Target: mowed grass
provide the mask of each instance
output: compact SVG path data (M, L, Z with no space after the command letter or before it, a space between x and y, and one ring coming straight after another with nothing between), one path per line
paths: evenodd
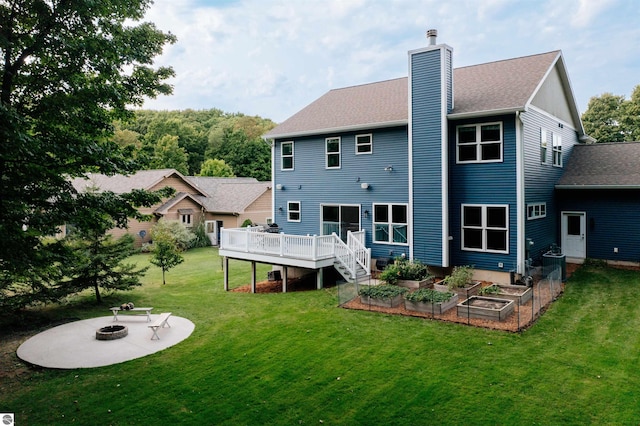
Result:
M169 311L195 322L195 332L184 342L155 354L121 364L93 369L65 370L35 369L1 386L0 412L16 412L16 424L149 425L182 424L248 425L387 424L407 425L442 424L640 424L640 308L635 296L640 286L640 272L603 268L580 268L568 282L564 293L532 328L518 335L441 322L338 308L336 289L280 294L255 294L223 292L221 263L214 248L188 251L185 262L168 273L166 286L162 286L159 268L150 268L143 286L131 292L112 295L98 308L87 295L45 312L51 318L108 316L107 305L126 301L153 306L156 312ZM231 288L250 283L250 271L248 262L231 262ZM258 279L266 279L267 265L258 268ZM141 266L148 263L146 254L134 258Z

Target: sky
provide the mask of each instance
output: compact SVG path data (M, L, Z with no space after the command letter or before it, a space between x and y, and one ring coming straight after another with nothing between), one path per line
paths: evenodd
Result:
M454 68L558 50L562 50L579 111L585 112L590 98L608 92L629 98L634 87L640 84L640 3L636 0L156 0L144 17L163 31L173 33L178 39L175 44L166 46L162 55L156 58L155 66L172 66L177 75L168 82L174 86L174 94L145 101L144 109L172 110L217 108L225 112L259 116L282 122L328 91L333 89L408 76L408 51L427 46L426 30L438 29L437 42L452 46Z

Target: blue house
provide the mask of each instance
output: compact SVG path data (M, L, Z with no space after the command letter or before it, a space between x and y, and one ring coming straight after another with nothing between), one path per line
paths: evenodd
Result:
M561 209L555 187L576 144L587 141L561 51L557 51L453 69L453 48L436 42L436 31L429 30L427 46L408 52L408 77L331 90L266 134L264 138L273 139L273 218L284 235L315 236L333 235L346 243L355 231L372 259L387 259L402 256L419 260L437 269L461 265L473 265L479 278L508 280L508 273L524 274L528 259L539 259L552 245L561 243ZM221 255L269 262L269 258L238 254L236 249L222 246ZM364 269L372 264L358 263Z

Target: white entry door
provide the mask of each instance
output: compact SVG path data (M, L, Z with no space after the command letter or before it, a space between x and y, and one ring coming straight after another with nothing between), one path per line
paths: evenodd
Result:
M568 258L573 258L582 259L586 258L586 212L562 212L561 233L562 231L562 252Z

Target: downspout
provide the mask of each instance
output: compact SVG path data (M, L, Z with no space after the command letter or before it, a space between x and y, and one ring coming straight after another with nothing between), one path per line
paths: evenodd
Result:
M523 124L520 115L520 111L516 111L515 116L516 144L516 214L517 222L516 226L517 230L517 248L516 253L517 259L516 268L516 272L520 274L524 274L525 252L525 222L524 218L525 208L525 182L524 157Z

